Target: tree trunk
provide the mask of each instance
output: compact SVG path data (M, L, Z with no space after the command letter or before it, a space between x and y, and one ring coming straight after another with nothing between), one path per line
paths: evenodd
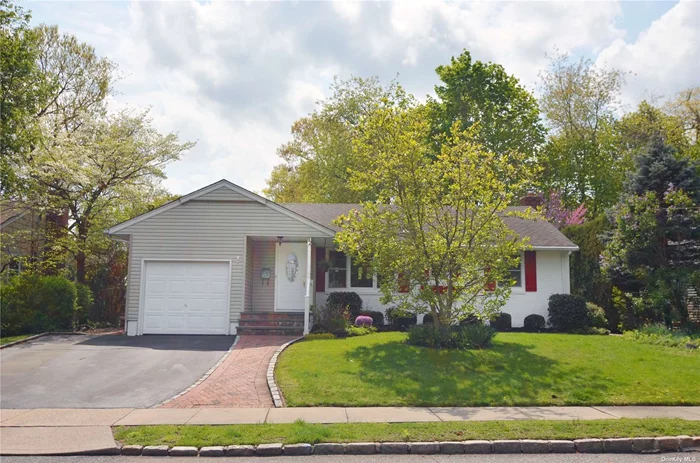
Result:
M82 250L76 256L76 279L78 283L85 284L85 273L86 255Z

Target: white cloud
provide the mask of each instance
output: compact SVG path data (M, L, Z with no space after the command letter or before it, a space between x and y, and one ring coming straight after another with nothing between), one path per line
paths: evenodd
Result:
M669 94L689 85L700 75L700 3L679 3L631 42L625 42L624 18L618 2L394 2L286 2L187 2L77 3L33 3L36 22L59 23L59 27L96 46L98 53L117 62L123 75L111 104L115 107L150 107L158 130L179 132L183 140L197 140L198 144L184 159L168 167L167 186L175 193L186 193L224 177L251 189L261 191L273 166L279 162L275 149L288 140L291 123L313 109L315 101L326 93L334 75L380 76L385 82L399 74L399 81L421 100L437 82L434 69L467 48L475 59L498 62L532 88L538 72L547 65L545 54L555 49L586 55L636 73L625 94L630 101L639 100L647 89Z
M597 56L597 65L613 67L629 73L626 85L623 92L623 101L629 109L642 99L654 97L671 97L676 93L692 86L700 85L700 2L688 1L681 1L661 17L653 22L649 28L640 34L635 42L628 43L621 39L615 40Z

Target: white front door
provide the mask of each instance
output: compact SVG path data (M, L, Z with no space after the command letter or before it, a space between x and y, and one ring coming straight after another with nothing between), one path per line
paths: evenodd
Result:
M276 247L276 276L275 280L276 296L276 300L275 311L293 311L304 312L304 304L305 298L307 247L307 243L283 243Z

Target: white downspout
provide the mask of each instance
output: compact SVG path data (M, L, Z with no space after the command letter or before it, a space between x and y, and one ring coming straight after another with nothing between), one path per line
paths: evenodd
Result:
M312 248L312 239L307 237L307 248L306 271L306 288L304 308L304 329L303 334L306 335L310 332L309 325L310 313L311 291L312 284L311 277L311 270Z

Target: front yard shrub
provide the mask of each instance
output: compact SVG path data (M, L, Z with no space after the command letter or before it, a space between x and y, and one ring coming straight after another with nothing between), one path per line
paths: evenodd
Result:
M40 292L40 304L39 313L43 313L42 309L45 309L47 329L51 331L72 330L76 315L77 301L77 291L74 283L64 278L56 276L46 276L40 278L41 283Z
M361 315L363 302L360 296L354 292L349 292L339 291L337 292L331 292L327 299L326 304L327 308L332 314L336 314L347 309L349 312L349 319L354 320L357 316Z
M586 305L591 326L597 328L608 328L608 321L606 317L605 312L603 308L591 302L587 302Z
M512 326L512 318L510 314L506 313L501 313L490 320L490 326L494 328L499 331L507 331L511 330Z
M589 327L581 328L570 331L571 334L592 335L607 335L611 333L607 328Z
M76 322L80 325L84 325L88 323L88 320L92 310L94 300L92 292L89 286L81 283L75 283L76 288L77 304Z
M427 313L429 314L425 314L422 321L422 324L431 324L434 322L434 318L432 313Z
M407 313L397 308L392 308L387 310L387 316L391 324L397 329L404 331L408 329L408 328L417 324L417 316L414 314Z
M345 329L346 335L350 337L355 336L362 336L377 332L377 328L370 326L358 326L348 325Z
M62 277L54 276L43 276L25 273L12 278L6 283L0 285L0 326L3 336L36 333L45 331L72 330L74 324L76 312L76 289L74 283Z
M373 326L378 327L380 327L384 325L384 313L380 311L365 311L361 312L361 316L362 315L371 317L373 321Z
M549 297L549 305L548 309L549 315L549 323L554 330L567 332L582 329L591 326L591 322L588 313L586 302L582 297L569 294L555 294Z
M312 333L308 334L303 338L306 340L319 340L330 339L334 339L337 337L333 334L331 333L320 332L322 333Z
M525 317L524 322L524 327L525 331L533 332L537 332L541 330L545 327L546 323L545 319L542 315L536 314L532 314Z
M474 314L471 314L461 320L460 320L459 324L463 326L466 325L482 325L484 324L483 320Z
M411 327L408 332L408 336L407 343L412 345L435 348L460 349L464 350L469 349L482 349L490 346L496 333L494 329L488 326L480 325L450 326L443 326L436 329L432 324L424 324Z
M359 327L371 327L373 324L373 320L371 317L363 315L359 315L361 316L356 317L354 324Z

